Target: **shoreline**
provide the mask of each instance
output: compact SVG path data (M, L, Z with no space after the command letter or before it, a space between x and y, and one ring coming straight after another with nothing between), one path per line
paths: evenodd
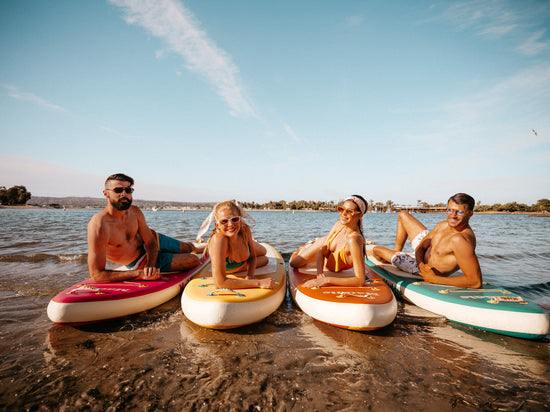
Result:
M0 205L0 209L25 209L34 210L38 209L55 210L84 210L88 209L93 210L101 210L102 208L87 206L89 207L55 207L31 205ZM474 214L513 215L528 215L534 217L550 217L550 212L545 211L541 212L512 212L490 211L484 211L480 212L474 212ZM292 213L299 212L301 213L306 212L312 212L316 213L323 212L335 212L337 211L325 210L299 209L294 210L290 209L244 209L249 212L259 211L274 212L288 212ZM197 211L207 211L212 209L204 208L164 208L157 211L172 211L176 212ZM375 213L376 214L384 214L387 212L367 212L367 214ZM441 212L414 212L417 213L443 213ZM389 214L394 213L400 213L397 211L389 212ZM152 210L145 208L140 208L143 210Z

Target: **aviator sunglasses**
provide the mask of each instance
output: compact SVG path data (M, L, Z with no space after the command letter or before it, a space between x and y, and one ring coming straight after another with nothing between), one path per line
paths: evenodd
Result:
M129 187L115 187L117 188L109 189L104 189L107 190L111 190L118 194L122 193L123 191L127 194L129 194L133 193L134 189L135 188Z
M229 222L236 223L240 222L241 218L240 216L238 216L227 219L228 218L219 220L217 222L222 225L227 225Z
M466 212L461 210L448 208L446 211L447 216L448 215L452 215L454 211L459 216L463 216L467 213Z
M341 206L339 206L338 205L337 210L340 214L345 213L349 215L353 216L357 214L360 214L361 212L355 210L349 209L347 209Z

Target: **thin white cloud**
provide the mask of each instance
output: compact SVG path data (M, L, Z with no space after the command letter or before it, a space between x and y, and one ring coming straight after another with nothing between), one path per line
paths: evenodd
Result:
M533 34L532 36L525 40L526 41L515 49L520 53L527 55L536 55L548 50L550 50L550 42L546 41L541 41L546 31L543 29Z
M401 136L401 141L418 145L421 141L431 155L443 156L443 161L447 159L449 144L461 143L461 149L469 158L476 153L485 158L480 164L499 157L503 154L508 154L535 147L540 148L541 153L548 153L547 149L540 145L550 141L546 131L550 125L547 117L550 92L550 63L546 63L523 70L511 76L503 78L479 92L446 102L435 109L430 117L434 120L423 130L410 131ZM532 129L537 130L538 136L533 133Z
M486 118L490 115L496 112L504 112L512 106L516 108L516 115L518 115L517 109L520 108L522 112L546 112L548 108L548 101L550 94L550 63L546 63L523 70L510 77L503 79L490 88L455 104L451 104L447 106L448 113L458 113L470 118Z
M514 50L527 55L534 55L549 49L549 43L541 40L546 30L535 29L547 25L547 19L550 15L550 3L512 2L504 0L472 0L450 3L442 3L432 8L445 7L436 19L449 22L460 30L470 30L479 36L493 40L514 36L521 45Z
M167 53L163 50L157 50L156 52L155 50L155 55L156 59L160 60L164 58L166 54Z
M112 128L100 125L99 128L104 131L110 134L116 135L120 137L128 138L128 136L127 136L121 132L117 131L119 130L112 129Z
M58 105L52 103L32 93L20 91L17 87L9 85L2 85L7 91L7 95L15 99L29 102L33 104L47 108L55 111L64 113L70 116L78 118L84 121L87 121L87 119L81 116L73 114L68 110ZM119 131L109 127L101 125L97 125L98 128L108 133L116 135L121 137L130 138Z
M284 123L283 122L283 126L288 135L290 135L293 139L293 140L297 142L301 142L301 140L294 131L288 124Z
M347 27L357 27L362 25L364 21L364 17L361 15L351 15L353 16L349 16L345 19L345 23Z
M189 70L200 75L213 85L219 95L229 107L232 115L239 116L255 116L255 111L245 95L244 89L239 79L239 69L232 61L231 57L223 50L219 48L203 29L193 13L177 0L108 0L113 4L123 9L125 21L130 24L142 27L155 36L164 40L172 51L183 57Z
M443 11L442 17L446 20L450 21L456 25L460 29L473 29L477 34L493 38L499 38L509 33L518 27L518 21L520 17L514 10L505 7L506 3L501 1L474 0L465 2L453 3Z
M7 91L8 96L18 100L27 101L40 106L56 111L68 113L69 111L60 106L52 103L32 93L20 91L17 87L9 85L2 85Z

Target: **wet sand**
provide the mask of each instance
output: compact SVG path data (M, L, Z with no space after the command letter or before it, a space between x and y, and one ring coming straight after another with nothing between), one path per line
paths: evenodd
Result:
M314 321L294 305L288 293L280 308L261 323L238 329L223 331L202 328L187 320L181 310L179 296L150 311L110 322L79 327L53 325L46 316L46 308L51 296L21 297L9 292L0 292L1 325L0 334L0 409L49 411L160 410L236 411L355 410L393 411L406 409L428 411L460 410L545 411L550 409L550 340L531 341L503 336L450 324L443 318L412 305L400 301L397 318L388 327L372 332L349 331Z
M529 341L451 326L444 320L414 306L400 303L399 314L394 324L379 331L367 333L344 330L317 322L300 312L287 297L282 306L262 323L230 331L209 330L192 324L181 312L179 297L147 313L99 325L75 328L50 324L45 330L28 331L23 325L19 335L2 340L1 395L2 410L117 410L126 409L149 410L278 410L400 410L405 409L430 411L455 410L513 410L544 411L550 408L549 346L547 341ZM46 307L47 299L42 298L27 304Z

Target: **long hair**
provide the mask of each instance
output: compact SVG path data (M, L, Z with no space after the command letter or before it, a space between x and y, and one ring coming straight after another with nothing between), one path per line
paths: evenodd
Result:
M237 215L241 217L240 228L237 236L243 239L247 245L252 239L251 230L247 223L245 222L244 218L245 214L240 206L236 202L235 200L227 200L216 205L213 211L214 217L217 222L219 212L220 213L223 210L229 209L235 211ZM211 238L217 233L220 233L218 228L215 224L214 228L209 237L208 242L209 243ZM229 256L231 256L231 246L228 241L228 248Z
M364 244L366 244L366 239L364 234L363 223L363 217L367 210L367 206L368 204L364 198L360 195L354 194L344 200L344 202L347 200L352 201L363 215L358 221L358 228L360 233L364 240ZM363 254L365 254L365 251L363 246Z

